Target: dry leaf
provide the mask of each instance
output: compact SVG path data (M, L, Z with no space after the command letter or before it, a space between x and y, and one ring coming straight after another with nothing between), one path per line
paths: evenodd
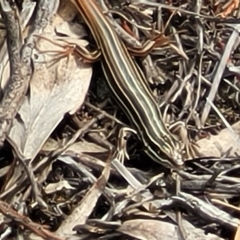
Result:
M227 128L222 130L218 135L210 135L210 137L199 140L197 143L199 147L198 148L199 156L201 157L205 156L220 157L231 148L232 148L229 154L229 156L236 156L236 154L240 155L240 122L238 122L231 126L235 132L235 134L234 134L230 131Z
M76 189L70 185L67 180L63 180L61 181L60 181L56 183L51 183L46 186L45 191L46 194L50 194L55 193L62 190L63 189Z
M182 222L183 228L185 229L186 235L186 240L193 240L191 239L198 240L224 240L216 235L209 233L206 235L204 230L203 229L194 227L192 224L187 221L183 219Z
M62 119L66 113L74 114L82 104L85 98L89 85L92 72L91 66L82 63L80 59L69 52L67 52L65 47L67 43L62 41L59 46L54 36L57 28L64 35L68 42L73 42L73 45L80 44L84 46L88 43L76 37L78 33L79 35L82 28L78 23L72 23L70 24L66 21L71 21L74 16L74 11L75 7L70 2L67 4L62 4L58 11L59 14L55 14L52 20L42 31L42 35L48 37L50 41L39 37L35 33L34 38L35 48L32 56L34 69L32 78L30 83L29 92L24 101L16 117L13 122L12 127L7 139L11 143L15 150L21 158L28 158L33 159L37 154L51 133ZM33 5L25 6L27 13L32 11ZM9 74L5 75L6 71L4 73L5 78L9 78ZM52 38L55 42L50 42ZM29 6L31 7L28 11Z
M110 151L105 148L101 147L101 146L94 143L89 142L85 141L77 142L68 147L66 151L63 153L67 154L68 152L72 152L77 154L84 153L99 153L108 152Z
M235 236L234 240L240 240L240 226L238 226Z
M67 22L63 22L63 23L58 25L55 29L56 33L64 35L71 36L71 38L82 38L87 36L87 34L84 27L81 25Z
M48 153L53 151L59 148L60 146L60 145L57 141L52 138L48 138L48 139L44 144L41 150L43 152L44 152Z
M135 220L130 220L123 223L121 227L119 227L118 231L135 238L142 240L173 240L178 239L177 226L174 225L166 222L155 220L147 219L149 220L143 219L137 219Z
M134 220L130 220L123 223L121 227L119 227L118 231L135 238L143 240L176 240L181 239L178 233L178 227L175 225L167 222L155 220L147 219L149 220L143 219L138 219ZM204 230L196 228L187 221L183 219L182 225L185 230L186 234L186 240L193 240L191 239L200 240L204 239L207 240L223 240L215 235L211 234L205 235Z
M70 55L61 58L59 61L55 62L54 57L47 56L36 51L35 55L34 72L30 85L30 92L28 97L27 95L18 113L20 116L13 121L13 126L8 137L8 139L18 153L25 158L32 159L36 156L44 143L51 133L63 118L66 113L72 114L82 105L89 87L92 71L91 67L82 63L77 57ZM45 40L41 40L50 48L59 52L59 49Z

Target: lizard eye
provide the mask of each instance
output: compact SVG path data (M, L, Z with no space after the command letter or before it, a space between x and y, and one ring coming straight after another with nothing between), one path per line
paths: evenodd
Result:
M194 208L198 206L198 202L194 200L192 200L191 203L192 207Z
M165 135L162 137L165 142L168 142L169 141L169 137L166 135Z

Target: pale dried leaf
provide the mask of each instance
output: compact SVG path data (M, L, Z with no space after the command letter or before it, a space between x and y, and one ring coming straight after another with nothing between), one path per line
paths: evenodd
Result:
M48 139L44 144L41 150L41 151L46 152L50 152L55 150L59 148L59 143L55 140L52 138L48 138Z
M70 36L72 38L80 39L87 36L87 34L84 27L81 25L73 23L68 22L64 22L55 27L56 34L57 33L63 35Z
M101 147L101 146L94 143L89 142L85 141L80 141L73 144L69 147L68 148L65 152L67 154L68 152L72 152L77 154L84 153L100 153L107 152L109 151L105 148Z
M10 166L5 166L7 167L2 167L0 170L0 177L2 177L6 174L7 174L10 168Z
M147 219L149 220L143 219L138 219L134 220L124 221L121 227L119 227L118 231L135 238L142 240L178 240L177 226L174 225L166 222L155 220Z
M6 183L5 190L8 189L15 184L17 183L15 182L21 181L19 180L23 177L25 177L27 176L22 174L24 171L23 166L20 164L17 165L15 165L14 170L14 171L11 177Z
M229 156L233 156L240 155L240 122L236 122L232 127L235 132L235 134L234 134L226 128L221 131L218 135L210 135L210 137L205 138L198 141L197 143L199 147L198 150L200 158L201 157L205 156L220 157L232 147L231 151Z
M60 7L59 7L58 11L58 15L65 21L71 22L75 17L78 12L78 11L74 4L70 1L61 1Z
M63 180L61 181L60 181L56 183L51 183L46 186L45 191L46 194L51 194L62 190L63 189L73 189L75 188L71 186L68 182L69 181Z
M223 238L221 238L214 234L208 233L209 234L205 234L205 230L200 228L198 228L193 225L189 222L183 218L181 221L182 228L183 234L185 238L183 239L188 240L193 240L191 239L198 240L223 240ZM176 215L175 213L171 212L167 212L167 216L171 218L174 222L177 222ZM175 240L174 238L173 240Z
M240 226L238 226L235 236L234 240L240 240Z
M30 1L23 1L22 8L22 10L20 14L21 18L20 16L20 22L22 29L23 30L24 30L28 23L30 19L31 18L36 6L36 2Z
M193 240L191 239L198 240L203 240L201 239L208 240L224 240L216 235L209 233L206 235L204 230L203 230L199 228L194 227L192 224L185 220L184 221L183 219L182 224L185 230L186 234L186 240Z
M35 56L34 69L35 70L31 81L29 96L26 96L24 101L18 113L19 113L20 119L14 119L12 128L8 137L8 139L17 152L25 158L33 159L37 154L48 137L63 118L66 113L73 114L82 104L85 98L90 82L92 72L92 68L88 65L83 64L78 58L72 55L68 55L56 62L54 58L36 52ZM52 49L54 49L53 44L51 44L47 41L43 40L48 46L52 45Z

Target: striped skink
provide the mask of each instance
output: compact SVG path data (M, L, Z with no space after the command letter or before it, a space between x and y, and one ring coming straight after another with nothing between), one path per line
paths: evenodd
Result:
M119 105L129 118L135 129L138 133L138 137L142 142L144 146L144 150L150 158L168 167L178 167L183 166L183 161L179 143L167 129L163 121L161 113L155 101L150 89L146 84L146 80L143 75L138 69L125 46L118 36L113 27L97 5L94 0L72 0L78 9L83 19L89 27L98 47L102 54L102 66L106 79L111 90ZM167 156L161 156L163 152Z

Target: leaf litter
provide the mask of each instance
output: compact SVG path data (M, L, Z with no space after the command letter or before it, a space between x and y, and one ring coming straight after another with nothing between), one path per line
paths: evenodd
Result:
M154 163L141 152L142 147L135 136L136 132L127 121L112 99L107 88L103 88L104 99L100 99L96 90L104 79L100 70L84 62L77 54L77 46L95 46L86 27L80 23L77 8L68 1L38 1L19 1L15 7L4 0L0 3L6 17L19 16L18 23L22 32L14 42L23 52L23 66L32 70L25 73L24 91L15 90L21 100L14 105L9 104L10 114L2 116L0 130L4 133L0 139L4 144L2 150L0 176L2 183L0 190L0 209L1 239L46 239L210 239L239 239L239 108L238 59L239 31L238 24L228 25L237 15L238 1L181 1L167 1L166 5L142 0L122 5L121 11L111 0L112 10L100 0L99 4L124 42L132 47L139 46L149 38L161 40L151 34L159 34L160 29L166 36L160 33L164 46L157 47L145 58L139 61L162 111L166 125L170 130L183 144L185 150L186 166L184 170L167 170L160 165ZM5 92L9 91L9 81L16 83L10 65L20 69L12 63L8 64L13 49L7 49L7 41L1 43L1 86L3 90L3 99L6 99ZM8 38L11 34L3 29L1 36ZM93 75L94 82L90 84Z

